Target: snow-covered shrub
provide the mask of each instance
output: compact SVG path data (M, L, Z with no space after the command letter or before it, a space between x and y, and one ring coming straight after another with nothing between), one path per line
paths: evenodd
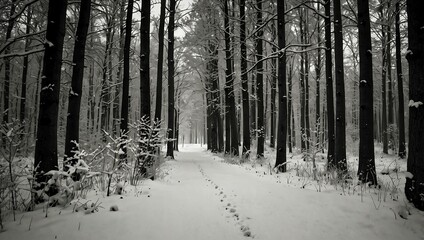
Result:
M24 125L18 120L13 120L11 123L5 123L0 125L0 135L2 136L0 150L0 231L2 228L2 220L5 215L11 212L15 219L15 211L27 205L31 194L21 194L21 186L23 182L27 182L25 176L29 175L25 160L21 155L22 147L25 143L27 134L25 132Z
M164 134L162 129L160 127L160 122L151 121L146 117L142 117L142 118L130 126L135 130L136 136L135 141L132 141L132 150L135 156L135 162L132 175L131 183L135 185L139 178L147 178L154 179L161 161L160 154L160 148L162 144Z

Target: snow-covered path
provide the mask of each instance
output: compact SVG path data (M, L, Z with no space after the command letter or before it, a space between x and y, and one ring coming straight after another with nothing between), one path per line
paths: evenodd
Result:
M402 239L407 240L424 239L423 231L416 224L424 224L423 218L419 218L411 224L410 220L395 219L392 211L384 208L377 210L371 202L361 202L360 198L332 193L319 193L309 190L295 188L284 183L287 179L280 179L275 176L264 176L242 166L228 164L199 147L182 148L182 152L176 153L176 160L167 162L165 168L166 177L162 181L146 182L138 188L127 186L125 196L97 197L105 208L93 214L73 213L71 207L64 209L51 209L48 219L40 212L26 213L19 222L7 224L8 231L0 233L0 239L117 239L210 240L226 239L233 240L250 238L267 240L288 239L338 239ZM120 208L116 213L108 211L110 206L115 204ZM31 230L29 231L29 222L31 222Z

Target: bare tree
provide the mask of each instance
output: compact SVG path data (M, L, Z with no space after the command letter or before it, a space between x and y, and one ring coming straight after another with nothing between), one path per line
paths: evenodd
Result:
M284 8L285 1L279 0L281 1L277 1L277 11L278 33L278 47L279 51L278 66L278 73L279 105L278 124L277 147L277 153L275 166L279 172L286 172L286 149L287 127L287 107L286 84L286 54L285 49L286 45L285 38L285 21L284 17L285 7Z
M175 39L174 38L175 22L176 0L170 0L169 11L168 35L168 135L167 152L166 156L174 158L173 147L173 143L172 141L174 137L175 133L174 134L175 126L174 111L175 111L174 107L175 103L174 94L174 75L175 71L174 60L174 43Z
M62 58L62 54L65 32L65 28L67 4L67 0L50 0L49 5L47 21L47 26L42 74L39 112L38 116L37 135L34 164L36 170L38 183L45 182L46 176L42 174L54 169L58 169L57 142L57 134L58 112L61 74Z
M69 164L74 165L77 160L72 158L74 154L79 148L79 131L81 100L84 74L85 52L86 43L88 28L89 28L91 9L91 0L82 0L81 3L77 29L75 39L74 52L72 61L74 65L73 67L71 88L69 93L68 102L68 107L66 131L65 144L65 158L64 164L65 166ZM66 162L69 158L70 162Z
M120 129L122 138L125 140L125 137L128 132L128 124L129 102L129 92L130 70L130 56L131 38L132 26L133 4L133 0L128 0L127 12L126 21L125 38L124 43L124 51L123 78L122 93L121 114ZM126 160L126 146L122 144L121 148L125 154L121 154L121 159Z
M360 180L364 183L370 183L373 185L377 185L377 179L375 167L374 150L373 125L373 83L372 60L371 32L370 29L369 4L368 0L358 0L358 23L359 45L360 69L360 81L359 85L360 91L359 90L360 98L360 129L359 158L358 175Z
M409 134L407 170L411 175L406 178L405 192L407 199L413 203L417 209L424 210L424 162L422 157L424 156L424 149L422 145L424 141L424 83L423 79L424 73L424 45L422 41L424 34L423 28L424 24L424 16L421 10L424 9L424 1L407 0L408 28L408 51L406 55L409 65L409 116Z

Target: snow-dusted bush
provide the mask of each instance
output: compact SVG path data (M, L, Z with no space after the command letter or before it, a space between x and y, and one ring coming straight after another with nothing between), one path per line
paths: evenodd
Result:
M0 132L2 144L0 148L0 231L2 228L2 220L5 215L12 213L15 219L15 211L21 208L27 208L30 198L30 194L23 194L21 190L22 184L27 182L25 176L30 174L26 165L26 161L21 155L22 147L26 139L27 134L25 132L24 126L19 120L15 120L9 123L1 124L0 128Z
M160 148L163 143L164 135L164 131L160 127L160 122L149 121L147 117L142 117L142 118L130 126L136 131L136 139L132 143L132 150L135 156L135 162L133 170L132 179L131 183L135 185L139 178L147 178L154 179L158 171L159 166L163 160L160 155Z

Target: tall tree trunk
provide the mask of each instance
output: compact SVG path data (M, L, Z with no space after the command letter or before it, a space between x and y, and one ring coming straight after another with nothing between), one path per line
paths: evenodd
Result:
M81 2L75 39L73 59L72 62L74 63L72 77L71 87L68 98L68 106L67 119L65 143L64 169L67 169L67 165L75 165L78 159L73 157L79 149L79 135L80 111L82 92L84 73L85 49L88 29L90 21L91 5L91 0L82 0Z
M310 118L309 103L309 73L310 69L309 58L309 53L305 51L304 55L305 73L304 71L305 89L305 122L306 144L306 149L309 153L310 148L311 136ZM309 32L309 21L308 10L306 7L304 10L304 16L305 20L304 27L304 42L305 44L309 44L310 39Z
M276 131L275 132L276 126L276 103L277 75L277 60L278 59L274 58L271 61L271 94L270 99L271 97L270 110L270 122L271 120L270 127L270 147L274 148L275 147ZM273 44L272 51L273 53L277 52L277 48ZM276 35L275 26L272 23L273 27L272 28L273 34ZM276 37L277 36L274 36L274 42L276 38Z
M277 149L276 161L275 165L279 172L286 172L286 149L287 127L287 107L286 84L286 52L280 52L278 60L278 77L279 99L279 103L278 126ZM277 1L277 10L278 32L278 47L280 51L286 47L285 36L285 25L284 14L285 10L284 7L285 1Z
M292 87L293 67L293 63L294 59L293 57L288 61L290 61L289 66L289 71L287 79L288 83L288 96L287 94L288 99L287 122L288 143L289 153L293 153L293 147L295 146L294 135L294 121L292 101ZM293 117L293 121L291 120Z
M120 26L119 41L119 46L118 65L117 78L116 78L114 95L113 108L113 119L115 127L114 128L114 135L117 136L119 135L120 113L120 94L122 86L123 72L124 47L125 43L125 28L124 24L125 18L125 2L127 1L122 1L120 4L120 13L119 22Z
M26 111L26 95L27 79L29 63L29 59L28 55L25 55L23 60L22 77L21 93L20 106L20 121L23 122L25 121ZM31 17L32 15L31 7L29 6L27 9L26 25L26 29L25 34L30 34ZM25 50L26 52L29 47L30 43L30 39L28 36L25 41Z
M251 77L251 85L250 104L250 130L251 138L254 138L252 139L256 140L257 134L257 129L256 108L257 104L256 89L256 78L252 72ZM255 61L253 60L252 60L250 61Z
M243 126L243 141L242 154L244 158L248 158L249 156L251 141L250 136L249 113L249 96L248 85L247 64L247 60L246 37L246 27L245 4L245 0L240 0L240 41L241 57L240 61L241 69L241 82L242 90Z
M424 211L424 163L423 159L424 153L424 149L422 145L424 141L424 53L424 45L422 41L424 38L424 33L423 29L424 23L424 15L421 13L424 8L424 1L407 0L408 28L408 39L409 45L406 57L409 64L409 97L410 101L409 106L409 135L407 169L413 176L406 178L405 192L407 199L413 203L420 210Z
M237 124L235 104L234 87L233 88L234 80L234 75L232 67L232 52L230 46L230 30L229 21L228 0L224 0L224 10L225 44L226 66L226 72L225 70L226 78L225 86L226 104L226 146L228 146L227 141L230 142L230 148L224 150L229 154L237 156L239 155L238 146Z
M62 58L62 54L65 32L66 13L67 5L67 0L50 0L49 5L47 21L47 26L43 66L40 99L40 105L38 118L37 135L34 164L36 171L36 178L39 183L46 183L47 176L43 174L51 170L58 169L57 142L57 134L58 112L61 74Z
M262 158L264 155L264 140L265 136L264 127L264 107L263 84L263 60L262 62L263 54L263 43L262 39L263 35L263 31L259 30L257 33L256 40L256 61L257 59L256 72L257 77L256 80L258 105L257 112L258 133L257 144L257 158ZM256 26L260 30L262 24L262 0L256 0L257 10L257 21Z
M382 28L382 33L381 31L382 39L382 81L381 79L382 86L381 95L382 93L381 99L382 97L382 107L381 126L382 130L381 133L383 145L383 153L388 154L388 143L387 120L387 108L386 85L386 81L388 65L388 60L387 62L388 56L387 51L388 49L387 44L388 46L387 38L386 33L387 35L387 27L383 23ZM381 19L385 19L383 8L382 6L380 9ZM382 5L384 4L384 0L380 0L380 4Z
M100 128L105 131L109 131L108 127L109 125L109 120L110 114L109 116L110 94L110 83L108 79L108 72L113 70L109 68L109 59L112 57L110 49L112 46L112 31L111 20L107 20L108 24L107 25L106 33L105 54L103 61L102 68L102 83L100 100L101 110L101 117ZM107 141L104 135L103 137L103 141Z
M390 2L388 2L388 10L387 17L388 21L387 22L388 26L387 27L387 42L386 46L387 50L386 49L387 59L387 88L388 110L388 141L390 145L391 148L394 149L393 143L394 139L393 127L394 121L394 102L392 82L392 67L391 46L392 37L391 30L391 26L390 13L391 15L390 6Z
M150 53L150 0L142 0L142 6L140 28L140 105L141 109L140 110L141 118L145 117L150 122L151 113L150 96L150 63L149 59Z
M300 82L299 86L300 96L300 119L301 141L301 149L302 153L306 151L306 137L305 116L305 98L306 100L305 91L305 54L303 51L300 55ZM301 44L305 44L304 24L303 16L303 12L302 9L299 9L299 22L300 36L300 40ZM302 47L302 50L304 50L304 47Z
M399 126L398 125L399 137L399 148L398 153L399 151L399 157L403 159L406 157L405 131L404 114L404 105L403 82L402 66L401 57L401 49L400 26L400 13L399 2L397 2L395 8L396 17L395 21L396 41L396 65L397 75L398 97L399 106L398 110Z
M335 158L336 168L344 173L348 172L347 171L346 148L346 132L345 109L344 68L343 49L342 21L341 15L341 11L340 0L334 0L334 23L335 61L336 97L336 137L337 145L335 145Z
M205 99L206 105L206 133L207 137L206 141L207 145L207 150L211 150L211 152L216 152L216 126L215 129L215 139L213 139L212 134L213 136L212 128L214 125L212 111L212 95L210 87L211 83L208 77L205 81L206 89ZM215 140L215 146L213 141L213 140Z
M358 23L359 45L360 69L360 125L359 160L358 172L359 180L365 183L370 183L375 186L377 183L374 154L373 127L373 79L371 35L370 27L369 8L369 4L368 0L358 0Z
M127 137L128 131L129 105L130 98L129 95L130 70L130 56L131 40L132 24L133 6L134 0L128 0L126 22L125 37L124 44L124 48L123 79L122 90L121 113L121 117L120 126L121 136L124 141ZM124 153L120 155L121 159L126 162L127 156L127 150L125 144L122 144L121 148Z
M5 69L4 74L5 74L4 79L4 83L3 104L3 117L2 124L6 124L9 122L10 104L9 100L10 90L10 80L11 76L10 63L10 58L8 57L7 56L4 60ZM7 21L6 36L6 41L10 39L12 36L12 32L14 24L14 20L10 17L15 13L16 4L15 4L17 0L13 0L10 6L9 20ZM7 46L4 51L6 55L10 53L10 48L11 47ZM1 142L4 147L6 142L6 141L2 135L1 139L0 144Z
M331 0L326 0L324 5L325 9L325 49L325 61L326 83L326 97L327 119L327 124L328 146L328 155L327 153L328 167L330 168L334 168L336 164L335 161L335 134L334 111L334 99L333 88L332 65L332 55L331 51L332 47L331 40L331 21L330 17L331 13Z
M155 121L159 122L161 120L162 104L162 94L163 64L163 60L164 38L164 34L165 18L166 0L161 0L160 16L159 23L158 38L159 36L158 48L158 52L157 73L157 85L156 96L155 117Z
M176 0L170 0L169 11L168 36L168 139L171 140L174 138L174 70L174 34L175 18L176 4ZM168 140L167 147L167 152L166 156L174 158L173 149L173 142Z
M318 48L317 53L317 58L315 66L316 78L316 85L315 106L316 110L315 119L315 124L316 138L315 145L316 143L316 148L320 148L320 137L322 133L321 128L321 124L320 103L321 99L320 92L321 68L321 50L322 49ZM320 19L318 15L317 20L317 43L320 44L321 42L321 30ZM317 10L319 13L320 9L320 4L318 4Z
M96 132L95 128L96 126L95 114L96 108L96 98L94 92L94 78L95 72L94 74L95 69L94 64L95 64L93 59L91 59L89 69L89 74L88 78L89 84L88 89L89 87L89 96L94 96L88 99L89 103L88 101L90 115L89 113L88 117L89 121L88 125L90 126L89 129L89 133L92 134ZM94 48L94 36L90 36L90 50L91 52ZM95 27L94 26L94 18L91 18L90 28L91 32L94 32Z

